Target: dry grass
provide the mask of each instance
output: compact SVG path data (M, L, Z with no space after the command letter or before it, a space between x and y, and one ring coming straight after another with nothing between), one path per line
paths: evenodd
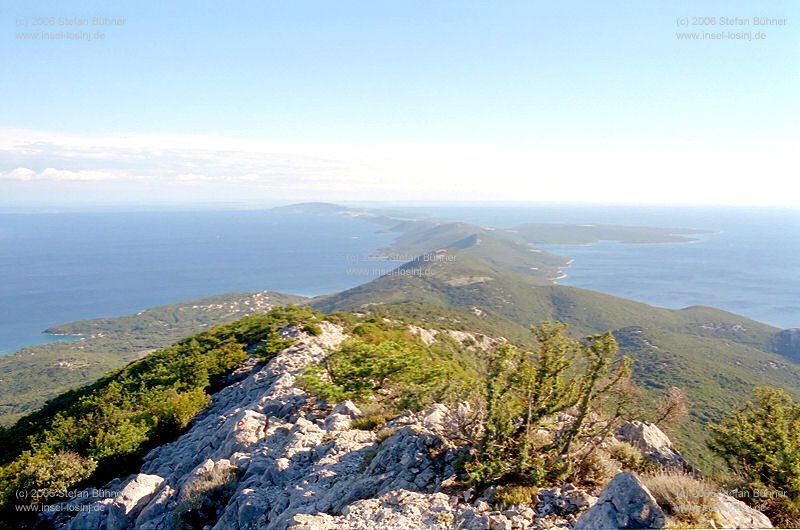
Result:
M679 471L662 471L648 474L639 477L665 512L675 518L680 523L691 525L705 524L712 517L714 500L716 490L714 486L705 480L699 479L687 473Z
M208 524L213 525L222 509L235 491L239 471L234 467L216 467L209 472L202 475L182 489L179 501L173 516L173 526L178 529L185 529L200 528Z
M358 418L351 421L350 426L351 429L370 431L374 431L386 423L390 419L394 416L384 413L377 413Z
M376 439L377 443L381 443L388 438L394 434L398 430L394 428L381 428L376 434Z

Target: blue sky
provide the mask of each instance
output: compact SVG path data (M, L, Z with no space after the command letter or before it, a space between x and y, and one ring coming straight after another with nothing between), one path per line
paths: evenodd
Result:
M162 200L378 199L387 195L405 199L548 200L787 204L787 193L768 192L797 174L800 145L800 4L793 2L347 2L35 2L6 0L0 12L4 43L0 50L0 192L10 201L84 197L142 201L156 193ZM787 18L787 26L678 28L679 17ZM34 27L35 17L94 17L125 18L123 26L100 28ZM681 41L677 31L764 31L766 41ZM48 42L19 39L18 32L105 31L104 41ZM675 190L692 185L692 195Z

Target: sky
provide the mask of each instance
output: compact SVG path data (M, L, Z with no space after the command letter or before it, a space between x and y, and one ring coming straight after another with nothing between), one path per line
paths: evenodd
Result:
M100 2L3 0L0 12L0 205L51 203L80 204L189 204L203 202L262 204L308 200L543 201L800 206L800 3L788 1L557 2L521 1L240 1ZM726 33L725 39L689 39L685 32ZM762 17L786 21L784 25L754 25ZM116 25L98 24L93 18L115 19ZM751 40L728 38L748 32Z

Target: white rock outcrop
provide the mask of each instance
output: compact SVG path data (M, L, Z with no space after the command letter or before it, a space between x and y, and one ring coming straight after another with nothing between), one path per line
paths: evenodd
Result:
M108 530L122 530L129 527L134 519L148 502L164 481L161 477L154 475L138 474L126 483L115 498L108 506L108 513L106 525Z
M714 515L713 519L717 524L718 528L743 529L761 529L774 528L769 519L763 513L750 507L741 501L725 494L721 493L717 495L716 501L713 507Z
M152 450L144 459L140 474L112 489L119 492L113 500L104 499L86 504L71 521L56 521L59 528L106 530L129 528L148 530L171 528L188 493L199 490L194 486L213 474L233 477L235 490L211 521L215 529L281 529L289 526L297 515L342 514L357 509L360 499L390 503L403 491L421 495L434 494L444 480L455 474L453 463L461 451L443 436L455 419L447 408L436 404L423 413L402 415L386 425L379 440L378 433L349 429L351 421L362 413L350 402L338 403L331 413L321 413L311 405L309 397L294 382L305 366L320 360L345 338L340 327L322 322L322 333L315 337L289 329L283 334L297 338L296 343L280 353L265 366L252 366L247 377L216 392L208 409L195 419L190 429L176 440Z
M655 424L638 420L626 422L618 428L615 434L617 439L628 443L639 449L648 460L662 467L680 469L686 467L687 463L681 455L672 448L672 443L665 433Z

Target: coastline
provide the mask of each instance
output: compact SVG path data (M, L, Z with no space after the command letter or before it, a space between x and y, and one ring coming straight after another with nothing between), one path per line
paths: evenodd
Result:
M555 277L548 279L556 285L558 281L567 277L567 275L563 270L570 267L574 263L575 259L569 259L564 266L557 268L559 275Z

